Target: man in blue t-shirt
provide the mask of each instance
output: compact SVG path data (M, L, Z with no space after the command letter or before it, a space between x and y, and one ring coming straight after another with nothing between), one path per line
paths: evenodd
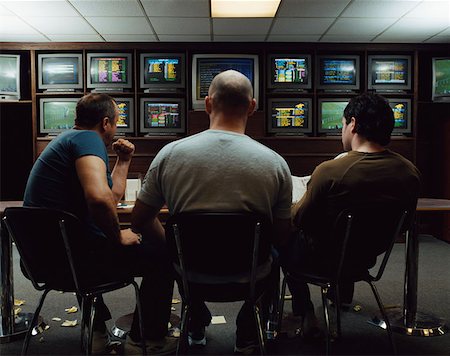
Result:
M119 115L116 103L111 97L105 94L88 94L77 102L75 126L51 141L34 164L27 183L23 205L61 209L72 213L85 223L92 238L90 246L86 246L88 256L92 256L92 272L91 277L97 281L126 276L143 276L140 290L144 320L144 331L149 352L172 352L176 346L175 341L167 338L167 326L169 321L173 283L172 270L162 242L149 238L144 240L130 229L120 230L116 207L124 194L128 172L135 145L124 139L119 139L111 145L117 156L117 160L111 174L106 147L112 143L116 130L116 126ZM108 339L105 323L111 316L103 301L99 300L96 306L96 316L94 322L94 332L93 353L104 354ZM133 346L140 347L138 318L136 312L130 333L137 342Z

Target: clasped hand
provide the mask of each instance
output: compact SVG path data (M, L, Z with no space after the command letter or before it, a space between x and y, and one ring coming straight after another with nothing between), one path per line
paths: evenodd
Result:
M120 138L112 144L112 148L116 153L118 156L120 160L127 161L131 160L133 153L134 155L135 148L134 144L127 140L122 138Z

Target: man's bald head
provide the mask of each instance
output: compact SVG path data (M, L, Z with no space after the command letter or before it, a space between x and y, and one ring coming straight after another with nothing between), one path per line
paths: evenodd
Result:
M227 70L215 76L209 88L208 95L212 101L213 109L230 115L240 115L247 114L253 98L253 89L250 81L246 76L239 72L234 70Z

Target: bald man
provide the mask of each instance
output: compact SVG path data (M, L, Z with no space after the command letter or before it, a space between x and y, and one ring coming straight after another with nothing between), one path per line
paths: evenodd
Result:
M149 167L143 187L138 196L132 216L133 230L148 234L152 234L164 239L164 230L157 218L160 208L166 203L171 215L182 212L205 211L234 212L239 211L254 212L266 215L273 223L275 230L274 243L279 244L288 239L290 227L290 212L292 192L292 184L290 171L284 159L273 151L245 135L245 130L248 118L253 115L256 105L250 81L242 74L233 70L228 70L217 75L212 82L205 100L205 107L210 119L210 129L200 133L168 144L159 152ZM258 343L251 307L245 303L237 318L237 335L235 352L248 352L257 347ZM190 345L206 345L205 328L210 323L211 315L203 301L199 299L192 308L192 317L188 324ZM266 278L271 268L266 268L266 274L262 278ZM270 266L270 258L265 266ZM224 296L228 291L224 287Z

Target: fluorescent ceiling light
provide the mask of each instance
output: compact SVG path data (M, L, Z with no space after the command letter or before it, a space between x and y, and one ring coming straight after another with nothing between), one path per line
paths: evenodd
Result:
M241 0L243 1L235 0L211 0L211 12L213 18L222 17L243 17L247 18L254 17L274 17L281 0Z

